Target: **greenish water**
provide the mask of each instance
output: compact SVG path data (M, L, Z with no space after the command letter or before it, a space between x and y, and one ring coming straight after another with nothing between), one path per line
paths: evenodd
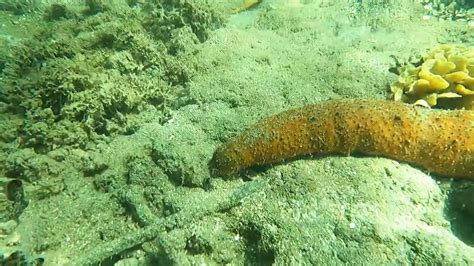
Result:
M474 264L473 181L441 178L410 165L384 158L333 155L308 157L277 165L250 169L231 178L211 177L208 164L216 147L262 118L288 109L331 99L350 98L390 99L389 86L398 78L391 70L399 64L416 63L423 53L439 44L450 43L474 46L471 1L379 1L265 0L245 10L245 1L193 1L189 0L113 1L88 0L84 1L0 1L0 180L3 190L0 196L0 250L6 260L14 260L11 253L21 251L18 261L48 265L95 264L113 265L198 264L344 264ZM241 13L231 14L236 7L242 9Z

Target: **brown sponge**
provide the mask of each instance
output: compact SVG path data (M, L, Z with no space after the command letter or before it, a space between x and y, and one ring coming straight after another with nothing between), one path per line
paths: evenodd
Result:
M383 156L410 163L442 176L474 179L474 111L464 110L449 111L429 109L392 101L355 99L357 100L340 100L305 106L301 108L289 110L262 120L225 143L216 150L210 163L212 171L219 176L231 175L251 166L269 164L304 155L337 154L349 155L355 152L370 155Z

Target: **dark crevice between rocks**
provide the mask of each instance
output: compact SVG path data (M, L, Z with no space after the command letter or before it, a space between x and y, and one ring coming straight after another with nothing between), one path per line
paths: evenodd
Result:
M451 225L451 229L455 236L466 244L474 247L474 183L472 182L454 181L451 187L451 191L449 193L445 208L445 214Z

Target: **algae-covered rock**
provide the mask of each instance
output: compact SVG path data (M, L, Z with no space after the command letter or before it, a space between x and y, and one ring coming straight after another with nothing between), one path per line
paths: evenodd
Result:
M8 110L25 117L18 131L20 147L32 147L37 152L44 153L64 145L90 149L88 141L119 134L129 134L128 119L146 109L155 113L156 120L165 121L168 110L186 102L177 100L186 95L186 85L192 75L197 64L190 56L194 45L206 40L210 30L221 25L224 21L220 15L204 4L196 4L189 1L149 1L143 9L129 7L124 0L121 5L113 5L107 1L91 0L79 11L56 5L44 11L43 19L29 37L13 47L10 56L5 61L2 74L2 88L0 98L8 104Z
M9 154L5 163L4 168L8 170L6 172L7 177L13 178L17 178L26 181L31 182L39 180L43 176L49 175L53 175L58 172L58 163L46 156L39 156L31 149L25 148L13 153Z
M35 0L2 0L0 3L0 10L7 11L11 12L16 15L21 15L32 11L38 8L39 6L39 1Z
M208 155L212 148L209 144L203 131L195 127L193 123L187 118L181 116L173 118L172 123L167 123L163 126L158 127L153 129L155 135L153 142L151 156L153 161L167 174L171 181L177 185L196 186L202 187L207 179L209 179L208 165ZM184 107L187 110L193 110L198 115L203 113L194 106Z

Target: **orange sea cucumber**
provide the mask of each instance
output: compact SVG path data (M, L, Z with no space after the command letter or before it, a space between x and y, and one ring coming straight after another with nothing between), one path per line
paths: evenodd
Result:
M316 155L336 153L347 155L354 153L382 156L410 163L421 167L431 172L444 176L474 179L474 111L460 110L450 111L429 109L392 101L355 99L357 100L340 100L305 106L301 108L289 110L262 120L242 133L232 138L216 150L210 163L211 168L216 175L223 176L231 175L249 167L274 163L299 156L312 154Z

